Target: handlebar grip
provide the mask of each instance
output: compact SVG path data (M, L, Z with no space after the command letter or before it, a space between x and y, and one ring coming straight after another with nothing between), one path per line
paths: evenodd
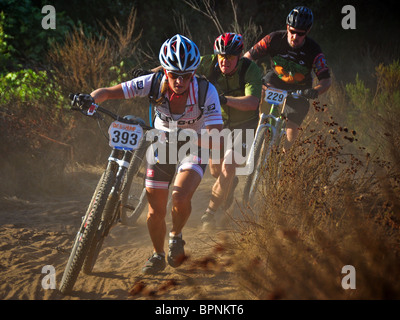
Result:
M78 106L78 100L77 102L79 94L79 93L74 94L70 93L69 96L70 101L71 99L71 109L75 110L79 110L80 108L80 106Z

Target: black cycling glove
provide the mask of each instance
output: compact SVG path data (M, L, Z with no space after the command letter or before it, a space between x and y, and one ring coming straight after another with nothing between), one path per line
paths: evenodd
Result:
M314 89L304 89L306 90L302 91L302 96L303 96L308 99L313 99L311 100L318 98L318 91Z
M79 106L83 109L88 109L91 107L92 103L96 103L95 102L93 98L90 94L79 94L78 97L78 102Z
M93 97L89 94L84 94L77 93L73 94L70 94L69 97L72 101L71 102L71 106L74 107L78 107L81 109L88 109L91 107L92 103L95 103Z
M221 105L223 105L227 104L227 98L222 94L220 95L219 96L219 100Z

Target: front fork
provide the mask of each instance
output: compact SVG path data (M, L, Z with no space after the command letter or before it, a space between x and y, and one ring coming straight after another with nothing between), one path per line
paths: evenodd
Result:
M114 195L118 196L121 192L121 186L124 180L125 175L129 167L133 154L131 151L124 151L116 149L113 149L111 154L108 159L108 169L115 170L118 165L118 170L116 174L116 179L114 184L111 190L110 195Z
M283 133L277 130L282 127L282 123L283 119L279 114L277 105L272 105L269 114L262 113L260 116L259 122L257 127L252 145L248 156L246 166L251 168L250 161L254 161L255 144L262 128L265 127L271 132L272 137L269 144L268 149L269 150L279 141L281 136ZM267 159L262 159L262 165L266 160ZM256 167L252 169L257 169Z
M103 235L106 236L114 222L119 221L120 217L120 195L122 191L122 187L126 173L129 167L133 154L131 151L124 151L116 149L113 149L108 159L108 163L107 170L117 171L116 173L115 180L108 197L102 216L100 228L104 228Z

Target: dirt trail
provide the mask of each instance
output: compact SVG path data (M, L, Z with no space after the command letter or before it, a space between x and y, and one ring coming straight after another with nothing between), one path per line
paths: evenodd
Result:
M33 201L16 198L4 198L0 202L0 299L36 299L40 300L79 299L224 299L235 299L236 289L230 268L230 257L221 248L221 244L230 233L225 227L212 234L201 231L200 218L208 203L211 187L215 180L210 175L208 171L193 199L193 209L192 214L183 232L186 243L185 250L190 257L182 266L176 269L168 266L162 274L155 276L146 276L141 274L141 268L152 251L152 246L145 223L145 213L139 220L137 226L129 227L120 224L113 229L104 244L92 275L80 275L75 285L72 295L65 297L57 290L43 289L42 281L46 274L42 273L42 268L47 265L55 266L57 289L70 252L73 238L76 233L100 174L100 170L94 173L82 173L79 177L87 188L85 192L78 191L53 198L44 197ZM133 287L135 295L128 294ZM171 226L169 217L166 226Z

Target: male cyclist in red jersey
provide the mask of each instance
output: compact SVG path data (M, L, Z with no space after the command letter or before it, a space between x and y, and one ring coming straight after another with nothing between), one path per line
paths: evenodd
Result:
M289 96L287 100L284 115L287 119L286 126L286 140L284 144L284 150L288 150L294 142L298 135L298 129L309 111L309 103L307 99L315 99L320 95L326 92L331 85L331 81L330 72L324 55L320 47L315 41L308 37L308 35L313 24L313 13L308 7L300 6L293 9L286 18L286 30L276 31L267 35L252 47L244 56L252 60L257 60L264 56L269 55L271 59L271 69L264 78L264 84L283 90L301 90L301 96L297 99L293 97ZM318 80L318 84L313 87L313 83L312 72L314 72ZM262 100L261 109L264 110L266 102Z

